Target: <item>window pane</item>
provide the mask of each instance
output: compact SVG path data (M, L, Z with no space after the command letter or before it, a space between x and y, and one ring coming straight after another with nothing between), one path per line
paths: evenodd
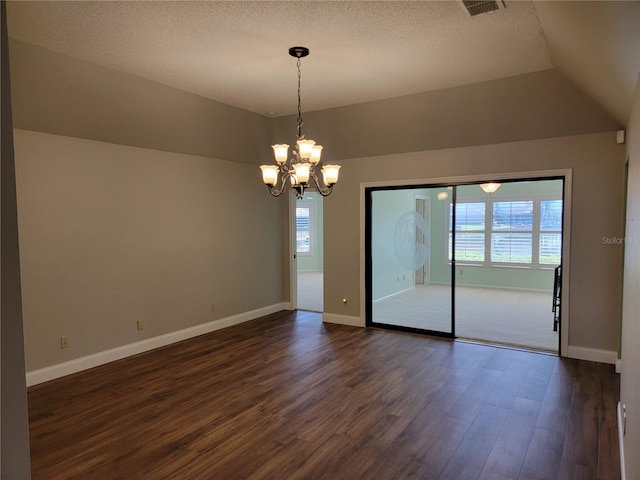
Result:
M484 233L466 233L456 232L456 261L484 261ZM451 245L452 235L449 233L449 260L451 260Z
M506 233L494 233L491 237L491 262L519 263L532 263L532 234Z
M310 253L310 207L296 207L296 247L297 253Z
M309 229L310 223L309 224L310 211L310 207L296 207L296 229Z
M485 229L485 203L458 203L456 206L456 231L465 231L470 230L481 231ZM449 229L451 232L452 220L452 205L450 205L450 216Z
M515 202L497 202L493 203L493 222L492 229L497 230L510 231L527 230L531 231L533 226L533 201L517 201Z
M310 238L309 231L307 230L305 231L296 231L296 237L297 253L310 253Z
M546 233L540 235L539 258L539 263L542 264L559 265L561 257L561 234L557 233L552 234Z
M544 201L541 201L540 212L540 231L560 231L562 222L562 200L548 200Z

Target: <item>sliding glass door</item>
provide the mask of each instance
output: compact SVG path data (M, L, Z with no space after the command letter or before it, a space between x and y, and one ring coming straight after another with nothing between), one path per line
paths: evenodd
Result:
M554 352L559 352L559 331L554 326L554 270L561 265L564 180L556 178L504 181L489 193L479 183L445 186L376 187L367 189L366 228L367 325L390 328Z
M451 284L452 269L444 255L446 251L446 211L452 200L453 189L446 187L405 187L389 189L379 189L368 191L369 280L368 325L422 331L431 334L454 337L452 309L453 303Z

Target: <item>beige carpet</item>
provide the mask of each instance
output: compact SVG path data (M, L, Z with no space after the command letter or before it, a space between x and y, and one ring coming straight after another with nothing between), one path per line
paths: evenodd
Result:
M319 312L323 312L323 272L298 272L297 277L297 309L304 310Z
M558 332L553 331L553 314L551 310L552 299L550 293L457 286L456 291L456 336L470 339L518 346L555 352L558 350ZM373 321L378 323L450 332L451 288L445 285L429 285L414 288L375 302L373 306Z

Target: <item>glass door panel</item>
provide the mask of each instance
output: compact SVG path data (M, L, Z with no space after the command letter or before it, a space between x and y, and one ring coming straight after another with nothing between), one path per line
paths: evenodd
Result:
M367 323L374 326L383 326L409 330L415 330L447 336L453 336L451 275L452 271L447 249L449 211L452 200L453 189L446 187L407 187L387 189L370 189L369 198L367 225L370 251L368 277L369 304Z
M455 252L455 310L456 334L461 338L554 352L558 352L559 342L558 332L554 330L554 314L551 307L553 302L554 269L561 263L563 183L560 179L503 182L497 191L485 193L479 184L456 187ZM449 235L451 240L452 223L449 222ZM451 244L448 252L451 258Z

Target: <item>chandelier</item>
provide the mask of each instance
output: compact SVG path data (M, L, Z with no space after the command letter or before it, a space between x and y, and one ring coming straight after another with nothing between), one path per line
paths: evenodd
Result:
M289 145L285 144L272 145L275 157L276 165L261 165L263 181L268 188L271 195L277 197L281 195L289 185L295 190L298 198L302 198L305 190L310 188L314 189L323 196L329 196L338 180L340 165L322 165L320 161L323 146L315 144L314 140L306 139L302 131L303 122L301 108L301 59L309 54L309 48L297 46L289 48L289 55L297 58L298 89L297 94L298 105L297 118L297 141L292 153L292 158L289 157ZM316 172L319 168L324 181L320 182Z

